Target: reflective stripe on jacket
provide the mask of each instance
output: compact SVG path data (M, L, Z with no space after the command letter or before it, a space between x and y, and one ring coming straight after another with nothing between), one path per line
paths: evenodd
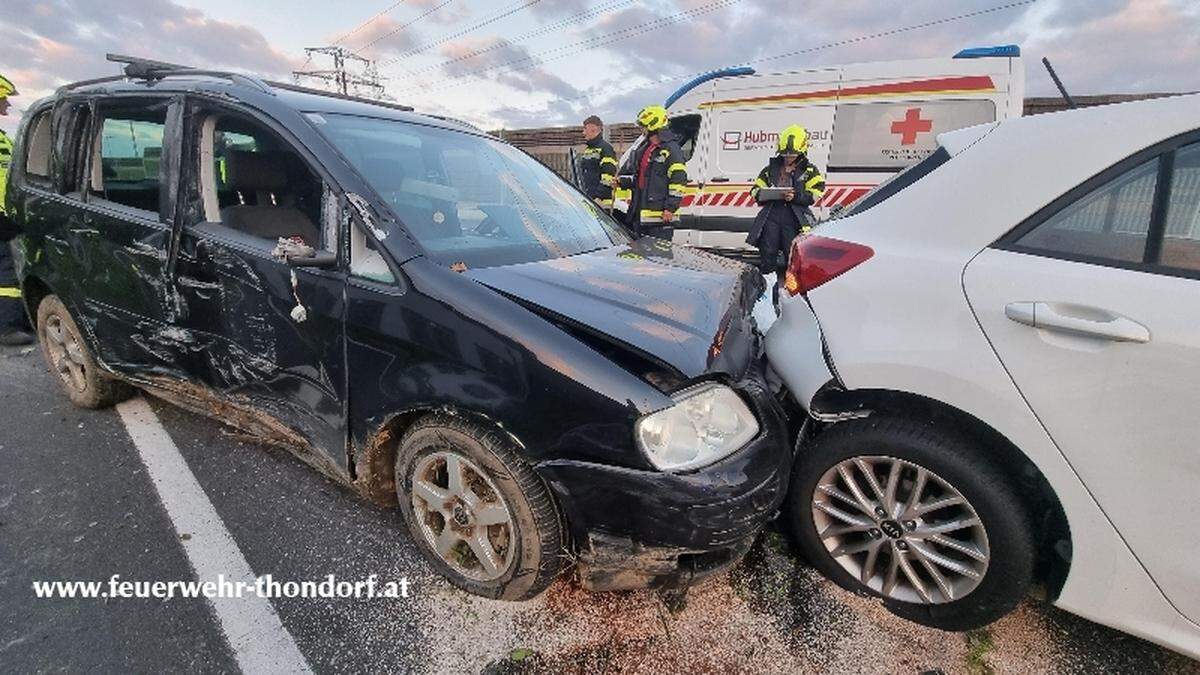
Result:
M7 180L12 154L12 142L4 131L0 129L0 213L5 213L5 199L7 184Z
M617 169L617 157L611 145L598 135L596 138L588 141L587 146L578 157L578 167L581 190L590 198L611 204L613 184Z
M664 129L658 132L659 146L654 152L647 165L646 188L638 191L638 204L630 206L651 213L658 212L656 217L661 218L661 211L675 212L679 209L688 181L686 167L682 151L675 135L670 129ZM622 167L620 173L634 176L634 186L638 184L638 163L649 139L643 139L629 156L626 165Z

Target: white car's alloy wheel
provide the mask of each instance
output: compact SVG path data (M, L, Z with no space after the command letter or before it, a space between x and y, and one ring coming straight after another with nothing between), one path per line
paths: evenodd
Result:
M811 498L813 520L819 539L836 563L870 589L889 599L921 604L941 604L961 599L977 588L987 571L991 555L986 531L976 511L959 490L937 474L917 464L896 458L875 455L851 457L834 465L819 478Z

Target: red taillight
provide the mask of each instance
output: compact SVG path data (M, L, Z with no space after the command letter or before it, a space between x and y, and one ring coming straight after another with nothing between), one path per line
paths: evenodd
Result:
M783 288L792 296L808 292L867 260L873 256L873 250L869 247L856 243L812 235L800 235L793 242Z

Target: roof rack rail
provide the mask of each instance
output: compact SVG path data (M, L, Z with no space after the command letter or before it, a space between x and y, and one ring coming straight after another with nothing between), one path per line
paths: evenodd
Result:
M483 133L488 133L476 125L462 119L454 117L439 114L425 113L426 116L441 120L443 121L455 123Z
M309 87L293 83L265 80L265 84L277 89L317 95L342 100L364 103L393 109L405 112L413 112L414 108L408 105L347 94Z
M228 79L233 82L248 85L265 93L274 95L271 87L261 80L255 77L233 72L210 69L202 69L143 58L110 53L105 58L111 62L125 64L124 72L126 77L134 79L159 80L174 76L207 76Z

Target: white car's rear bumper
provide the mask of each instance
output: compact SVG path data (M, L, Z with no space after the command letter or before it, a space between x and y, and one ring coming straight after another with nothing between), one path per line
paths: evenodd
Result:
M825 358L821 330L818 320L804 296L791 296L781 290L780 295L781 315L766 334L765 342L768 359L771 365L801 406L807 410L815 393L833 377Z

